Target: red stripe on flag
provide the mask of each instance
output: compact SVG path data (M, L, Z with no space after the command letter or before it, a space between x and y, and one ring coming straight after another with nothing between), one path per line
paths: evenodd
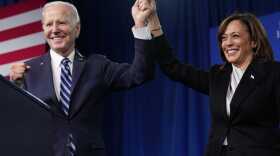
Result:
M29 24L17 27L0 32L0 42L3 41L19 37L27 35L34 33L41 32L42 30L41 23L39 20L38 22L34 22Z
M45 4L46 0L25 0L27 1L20 2L15 4L9 5L2 7L1 6L0 13L0 19L11 16L22 13L28 11L36 9L41 7Z
M9 63L22 60L27 59L34 57L39 56L45 53L45 44L41 44L43 45L39 45L23 49L7 53L3 54L0 55L0 65Z

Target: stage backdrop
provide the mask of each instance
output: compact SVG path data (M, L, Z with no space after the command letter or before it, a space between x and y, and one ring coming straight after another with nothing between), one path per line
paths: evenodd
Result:
M208 108L208 97L199 93L179 83L172 82L157 69L155 80L149 82L143 86L128 91L116 93L106 99L106 119L104 125L106 144L109 150L108 156L202 156L207 140L208 131L210 122ZM223 18L237 10L242 11L249 11L259 16L264 23L269 33L270 39L277 57L279 58L279 44L278 39L280 35L279 30L279 20L280 0L264 0L266 1L247 0L158 0L158 10L161 20L163 29L172 46L174 51L181 61L190 63L199 68L207 70L213 64L219 62L218 58L219 56L216 45L215 29ZM107 55L110 59L121 62L131 62L134 54L133 49L133 37L131 30L133 23L130 13L134 0L123 1L117 0L73 0L72 2L76 5L80 13L82 22L82 29L80 38L78 40L78 48L83 54L88 55L95 53L99 53ZM20 0L0 0L0 5L11 5L15 4ZM0 19L0 24L4 20ZM0 46L0 51L4 48Z

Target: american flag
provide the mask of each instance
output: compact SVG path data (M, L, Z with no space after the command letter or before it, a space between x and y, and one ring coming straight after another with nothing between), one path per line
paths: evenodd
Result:
M41 24L41 15L42 7L45 3L45 0L27 0L2 7L0 7L0 74L6 76L8 75L11 64L16 62L25 61L30 59L41 55L45 53L46 46L46 42L43 37L43 34Z

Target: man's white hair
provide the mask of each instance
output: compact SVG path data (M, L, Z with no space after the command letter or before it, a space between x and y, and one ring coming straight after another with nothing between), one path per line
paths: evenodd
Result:
M47 7L59 5L69 6L67 7L71 8L71 11L73 18L75 22L75 24L81 23L80 22L80 18L76 7L72 4L68 2L58 1L52 1L54 2L49 2L44 5L42 9L42 15L44 18L44 13Z

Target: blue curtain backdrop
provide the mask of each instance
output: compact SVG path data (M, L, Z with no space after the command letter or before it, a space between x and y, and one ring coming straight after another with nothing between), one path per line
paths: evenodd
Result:
M123 92L115 93L106 99L104 134L109 152L109 156L202 156L207 140L208 130L210 122L208 108L208 97L198 93L179 83L173 82L166 78L158 69L154 80L138 88ZM158 10L164 31L172 45L175 52L181 61L190 63L202 69L208 69L210 66L209 33L209 28L218 25L223 18L237 10L242 11L248 11L260 16L272 13L280 10L280 0L216 0L158 0ZM88 55L92 53L99 53L107 55L112 60L123 62L131 62L133 55L133 36L131 32L131 27L133 23L130 13L134 0L121 1L119 0L72 0L80 12L82 24L82 30L80 38L78 40L78 47L83 54ZM5 5L17 2L16 0L1 0L0 4Z

